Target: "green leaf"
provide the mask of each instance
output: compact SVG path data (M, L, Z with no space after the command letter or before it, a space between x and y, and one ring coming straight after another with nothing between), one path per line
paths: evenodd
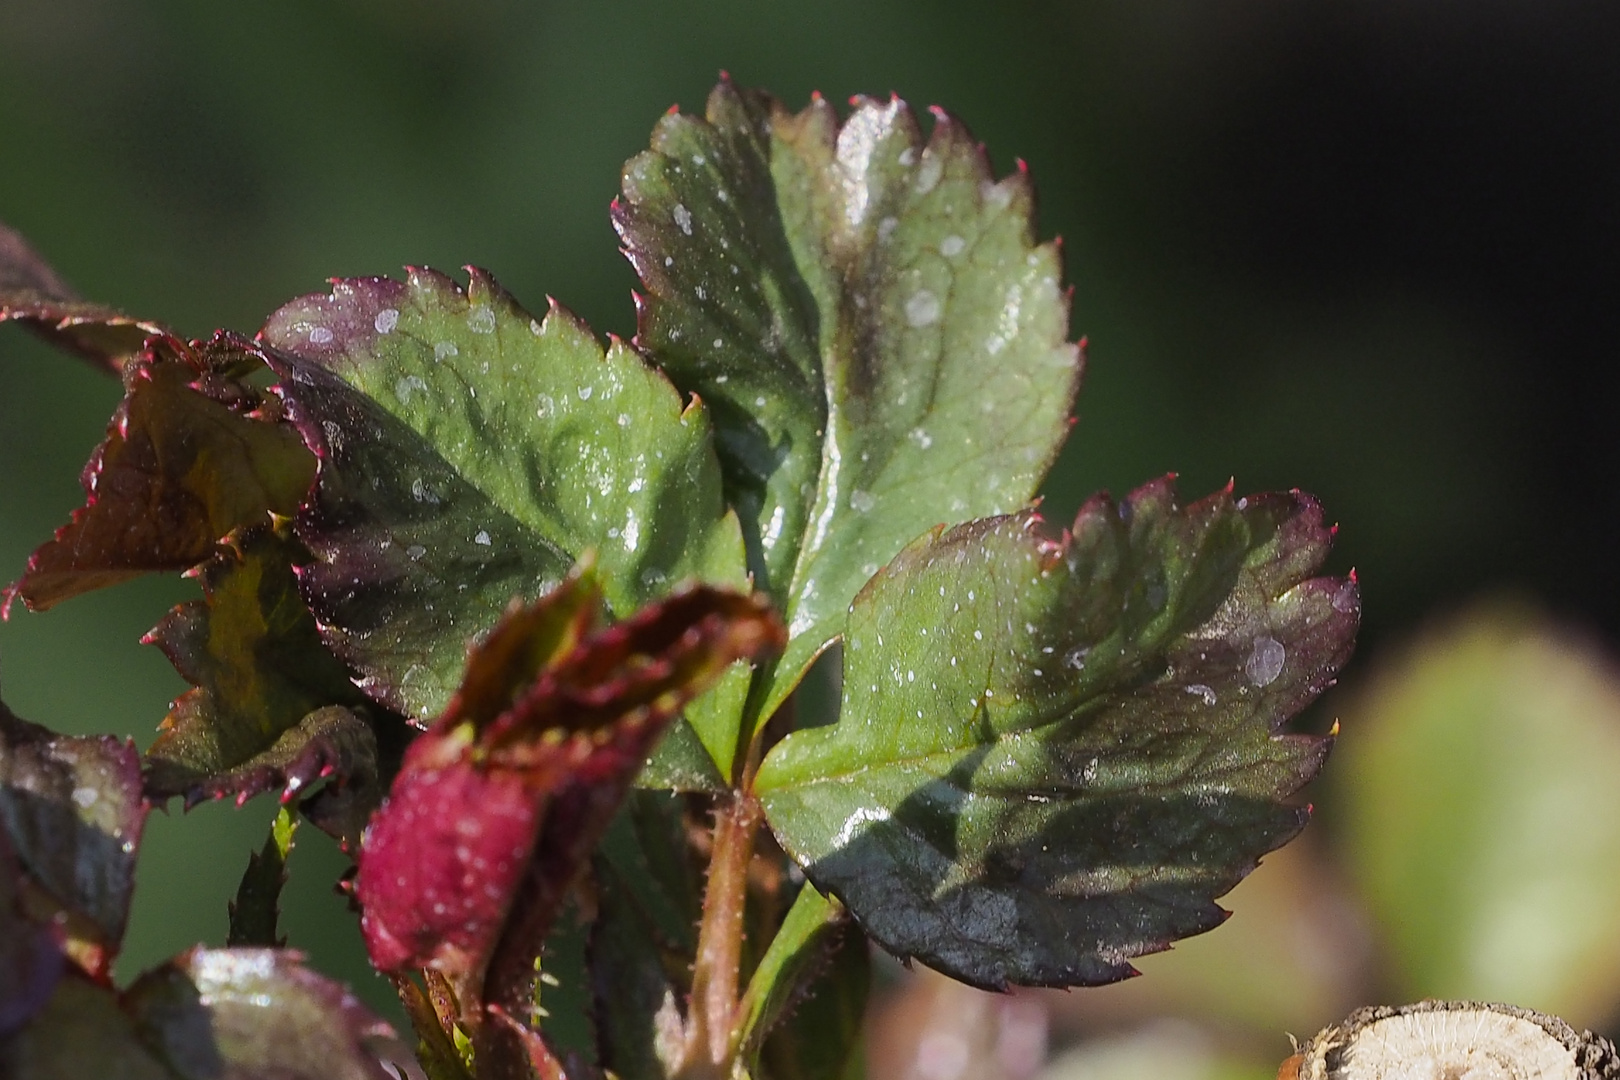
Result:
M800 991L796 1009L770 1031L754 1074L760 1080L865 1080L865 1043L866 1007L872 979L870 950L864 934L854 924L846 921L835 927L825 948L829 956L818 978Z
M290 517L305 497L315 474L315 463L293 430L273 422L280 403L264 398L240 379L262 366L250 344L226 335L194 348L173 340L156 343L124 369L125 398L112 418L106 438L83 471L87 505L32 555L25 575L5 591L5 605L20 596L31 610L42 610L73 596L153 571L183 572L213 556L218 542L234 529L268 522L271 513Z
M285 939L278 937L279 899L287 880L286 863L292 849L297 820L283 805L278 811L263 849L251 856L235 898L229 905L229 925L227 945L231 947L277 947L285 944Z
M543 320L535 320L487 275L474 269L467 291L432 271L415 270L405 282L377 278L338 282L331 293L293 301L269 318L265 340L298 358L278 361L282 393L322 466L313 504L299 519L299 535L319 559L303 576L304 591L331 647L361 674L360 684L373 698L410 716L431 717L443 709L457 683L468 639L492 625L510 598L539 596L588 551L594 551L610 609L622 616L688 578L746 589L745 559L736 517L726 508L704 405L683 402L669 382L616 340L605 353L584 323L554 304ZM729 690L689 716L723 774L730 775L746 675L738 674Z
M1393 991L1415 998L1438 996L1529 1002L1582 1026L1607 1024L1620 990L1620 699L1613 651L1599 646L1582 627L1561 625L1536 608L1499 601L1475 606L1431 628L1386 660L1346 711L1345 728L1353 733L1333 771L1337 809L1358 885L1381 933Z
M1299 493L1232 500L1229 490L1182 509L1163 480L1117 504L1104 496L1088 502L1063 540L1044 539L1033 513L976 522L917 540L860 594L846 636L843 713L837 725L792 733L772 750L759 772L757 789L774 831L820 889L838 896L879 944L978 986L1095 984L1131 975L1128 959L1217 925L1224 915L1213 901L1303 826L1308 812L1284 801L1317 772L1329 741L1276 732L1329 684L1350 652L1360 606L1354 582L1309 577L1325 556L1331 536L1314 501Z
M208 949L198 947L139 979L124 996L123 1008L133 1019L140 1037L182 1080L212 1080L225 1075L237 1080L394 1080L378 1059L395 1041L393 1032L345 988L303 967L299 953L274 949ZM92 1072L81 1075L121 1075L114 1072Z
M685 1041L683 1006L691 979L666 961L671 951L667 940L661 940L644 909L635 904L632 881L608 866L598 875L599 914L589 953L594 1008L604 1068L620 1076L649 1080L673 1076L679 1068ZM689 965L691 951L684 953Z
M141 791L138 753L132 744L110 736L82 737L59 735L19 719L0 702L0 822L25 882L20 904L39 922L58 922L68 954L91 975L105 977L122 940L134 881L135 855L147 810Z
M254 528L238 534L198 570L205 599L180 604L142 640L160 647L180 674L195 686L176 701L147 757L147 791L160 800L181 794L188 804L234 794L241 802L262 791L280 787L288 795L336 769L339 781L351 773L375 779L376 742L366 725L343 706L364 706L366 699L353 686L343 665L322 644L315 622L300 596L293 561L300 548L271 528Z
M671 1075L678 1069L685 1041L683 1006L691 990L691 970L698 944L695 929L701 917L701 878L693 862L680 798L660 792L634 791L611 825L598 850L596 873L599 916L591 938L589 961L603 1066L622 1077L652 1078Z
M767 1037L785 1016L791 1014L806 996L811 984L826 973L830 958L842 951L847 918L841 904L808 885L802 887L751 978L741 1006L741 1052L744 1059L755 1063ZM842 1075L837 1068L818 1072L808 1068L806 1075ZM862 986L859 997L863 1006L866 989ZM832 1029L822 1032L819 1037L830 1035Z
M862 583L928 527L1014 510L1028 504L1064 438L1082 361L1078 347L1066 343L1068 302L1061 289L1057 246L1034 243L1031 188L1023 171L996 182L984 154L960 123L940 111L926 141L904 102L858 99L847 122L819 98L795 116L770 99L723 82L710 96L705 117L669 114L653 133L652 149L628 163L614 221L646 290L637 341L680 386L712 404L729 496L741 510L755 574L786 611L792 638L757 714L769 718L819 651L841 631L845 610Z
M160 324L134 319L112 308L83 301L19 233L0 222L0 321L19 321L56 346L79 354L116 374L126 360L139 353L147 338L155 336L172 338L172 333Z

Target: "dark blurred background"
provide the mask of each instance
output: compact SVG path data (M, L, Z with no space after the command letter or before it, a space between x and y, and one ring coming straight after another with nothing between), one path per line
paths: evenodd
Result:
M897 92L918 107L939 102L967 121L1003 171L1025 158L1040 190L1041 232L1064 237L1077 333L1090 336L1092 360L1069 447L1047 489L1051 517L1065 517L1095 488L1123 490L1170 470L1198 495L1235 476L1241 491L1297 486L1319 495L1342 526L1335 569L1358 568L1366 597L1361 667L1424 620L1485 593L1516 592L1595 634L1620 635L1620 438L1616 437L1620 303L1620 6L1602 3L1406 0L1114 0L1107 2L545 2L390 0L147 0L0 0L0 217L25 233L84 294L200 334L218 325L251 330L282 301L334 276L396 272L403 263L487 266L532 307L552 293L605 332L632 332L631 279L606 216L622 165L671 103L697 109L720 68L788 100ZM149 581L0 625L0 678L18 714L64 729L128 733L145 745L180 684L159 654L134 642L189 585ZM0 575L9 578L80 500L76 476L118 397L117 386L8 327L0 331ZM223 904L270 811L207 807L183 821L155 820L127 969L224 930ZM342 908L326 889L342 860L311 834L289 914L295 944ZM315 951L337 970L359 971L355 940L321 931Z

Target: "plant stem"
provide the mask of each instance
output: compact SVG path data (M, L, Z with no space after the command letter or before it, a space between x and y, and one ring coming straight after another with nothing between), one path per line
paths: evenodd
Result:
M717 808L713 845L693 977L686 1048L679 1077L728 1077L734 1052L734 1030L738 1024L741 951L745 929L748 876L756 836L763 819L763 808L750 793L734 793L729 801Z

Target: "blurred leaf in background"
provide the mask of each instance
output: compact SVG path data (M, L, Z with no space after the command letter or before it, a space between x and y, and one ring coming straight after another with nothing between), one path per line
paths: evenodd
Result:
M1601 1027L1616 1020L1620 999L1620 671L1610 651L1528 606L1497 602L1474 607L1430 630L1371 677L1348 712L1335 783L1349 863L1377 921L1389 963L1387 990L1399 1001L1433 997L1508 1001L1562 1016L1577 1027Z

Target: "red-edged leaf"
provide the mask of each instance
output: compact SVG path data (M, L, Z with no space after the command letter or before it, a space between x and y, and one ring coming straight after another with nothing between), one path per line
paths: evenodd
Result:
M19 596L31 610L42 610L72 596L153 571L184 571L209 558L219 540L235 529L267 521L267 513L292 516L315 478L315 461L293 429L270 421L279 418L279 400L258 393L239 379L262 364L252 346L225 334L193 348L172 340L156 343L124 368L126 395L113 417L106 441L96 450L81 476L88 501L54 537L32 555L25 576L6 590L6 605Z
M760 600L702 586L682 591L609 628L586 635L602 606L600 587L588 572L571 577L535 604L513 611L471 655L468 679L433 728L409 748L389 800L372 822L360 858L356 894L365 911L362 924L373 962L385 972L427 967L450 973L463 985L463 1007L483 1001L480 979L497 948L529 967L560 904L649 752L680 708L736 660L755 657L781 643L782 627ZM507 925L520 891L521 925Z
M135 319L109 307L84 301L18 233L0 222L0 321L19 321L54 345L83 356L116 374L128 358L138 353L149 336L172 338L172 333L159 323Z
M267 527L240 532L198 571L206 598L177 606L144 640L160 647L181 674L196 687L177 700L147 758L147 788L156 799L183 795L189 804L233 794L241 800L278 786L290 797L303 786L335 771L375 776L376 745L368 726L347 709L367 704L342 665L321 643L316 625L299 594L293 563L299 545Z

